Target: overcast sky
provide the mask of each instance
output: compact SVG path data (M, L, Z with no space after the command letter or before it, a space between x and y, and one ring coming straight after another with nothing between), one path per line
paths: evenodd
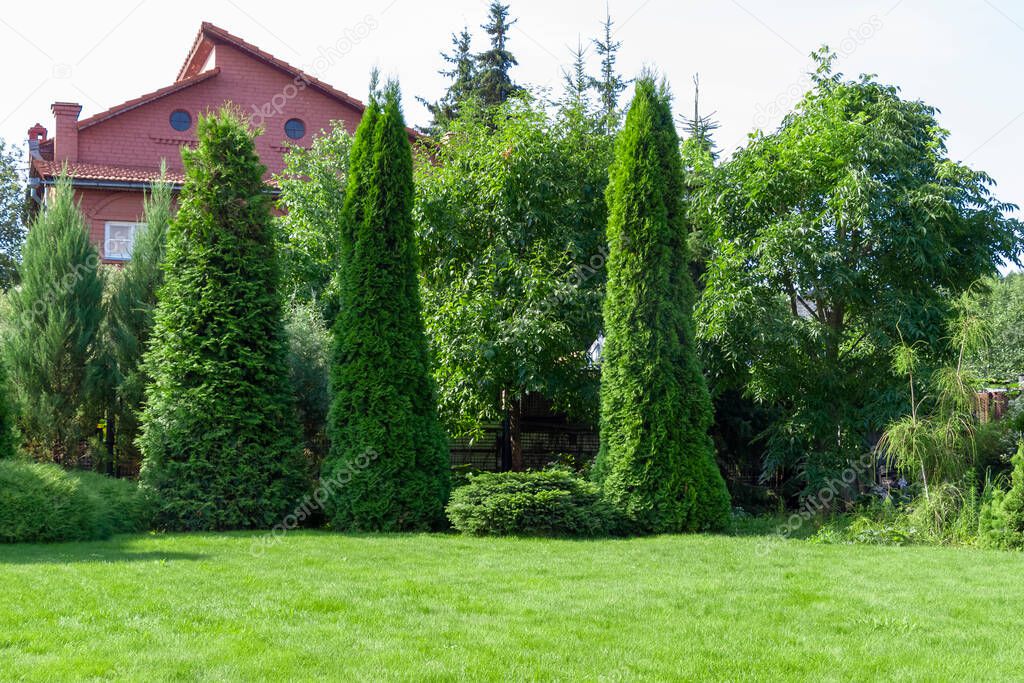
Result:
M692 75L700 73L702 101L720 119L719 144L727 153L739 146L754 127L772 128L805 88L810 52L825 42L840 54L839 69L848 74L877 73L881 80L901 86L905 97L921 99L941 109L941 123L951 131L950 156L990 173L998 182L997 197L1024 205L1024 87L1024 2L1007 0L757 1L610 0L609 5L621 41L620 66L625 75L634 75L645 65L656 67L672 84L680 111L692 108ZM296 66L363 100L371 66L400 78L410 123L425 123L427 118L415 95L436 98L443 89L439 51L448 48L451 33L467 25L476 35L474 49L483 49L486 0L457 0L427 3L410 0L373 0L337 2L212 0L68 2L5 3L0 23L0 51L4 97L0 105L0 137L23 146L27 129L37 120L52 130L51 101L80 101L84 117L172 82L203 20L210 21ZM519 83L559 88L571 45L599 34L605 0L510 0L512 15L518 18L509 45L520 61L513 74ZM590 49L591 67L596 70L597 58Z

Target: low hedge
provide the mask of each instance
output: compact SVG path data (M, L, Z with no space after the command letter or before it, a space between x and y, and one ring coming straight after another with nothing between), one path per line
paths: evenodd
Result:
M105 539L116 533L144 531L148 525L147 505L133 482L118 480L88 472L68 472L56 465L32 463L20 460L0 461L0 543L81 541Z
M485 473L468 475L468 484L455 489L446 510L448 517L454 528L464 533L478 535L523 535L592 537L619 534L624 530L623 522L612 506L603 499L598 486L563 469L525 472Z

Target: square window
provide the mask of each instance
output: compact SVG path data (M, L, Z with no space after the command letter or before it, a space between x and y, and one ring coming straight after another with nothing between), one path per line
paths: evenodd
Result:
M105 224L104 257L113 260L130 260L135 237L138 230L146 225L141 223L109 222Z

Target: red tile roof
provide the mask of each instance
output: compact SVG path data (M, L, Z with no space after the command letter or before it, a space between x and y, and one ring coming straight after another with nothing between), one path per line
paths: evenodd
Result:
M176 82L170 85L115 106L102 112L100 112L78 122L79 130L83 129L145 104L207 80L215 76L221 71L218 67Z
M124 183L149 183L160 178L160 168L142 168L77 162L66 164L68 174L78 180L91 180ZM33 170L42 178L53 178L59 176L64 165L58 162L35 159L32 163ZM184 179L184 173L177 171L167 170L167 180L172 183L182 183Z

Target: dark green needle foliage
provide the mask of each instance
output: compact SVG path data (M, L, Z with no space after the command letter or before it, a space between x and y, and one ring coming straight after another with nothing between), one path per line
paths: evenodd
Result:
M68 465L75 464L82 453L85 440L93 431L102 412L98 407L99 383L97 344L104 314L102 277L99 267L100 259L90 239L86 220L76 203L70 180L62 175L33 224L24 244L19 272L20 286L10 292L9 334L2 344L22 438L27 449L37 460L51 460Z
M13 436L13 418L8 384L3 359L0 357L0 461L13 456L15 448Z
M438 420L434 385L430 374L428 349L422 319L412 218L413 188L411 148L401 113L397 83L389 83L382 93L374 93L357 130L351 156L342 240L339 313L334 326L335 347L331 379L333 398L329 420L330 452L323 471L329 516L335 528L361 530L405 530L428 529L442 524L450 485L448 443Z
M164 286L159 290L152 344L145 357L143 370L150 377L139 443L144 456L141 481L159 502L157 526L175 529L223 529L273 526L292 510L306 491L298 430L288 383L287 344L283 331L282 302L278 290L279 271L271 226L270 199L262 178L264 170L254 150L254 135L230 109L200 118L197 148L183 151L186 179L180 198L180 208L168 231Z
M601 398L601 451L594 471L608 498L622 510L640 532L678 532L721 528L728 520L731 502L715 462L713 446L708 431L713 415L708 390L695 352L692 313L695 290L688 270L687 227L684 218L681 160L667 92L649 76L640 79L623 131L619 137L608 189L609 222L608 231L609 250L607 293L604 312L606 342L603 350Z

